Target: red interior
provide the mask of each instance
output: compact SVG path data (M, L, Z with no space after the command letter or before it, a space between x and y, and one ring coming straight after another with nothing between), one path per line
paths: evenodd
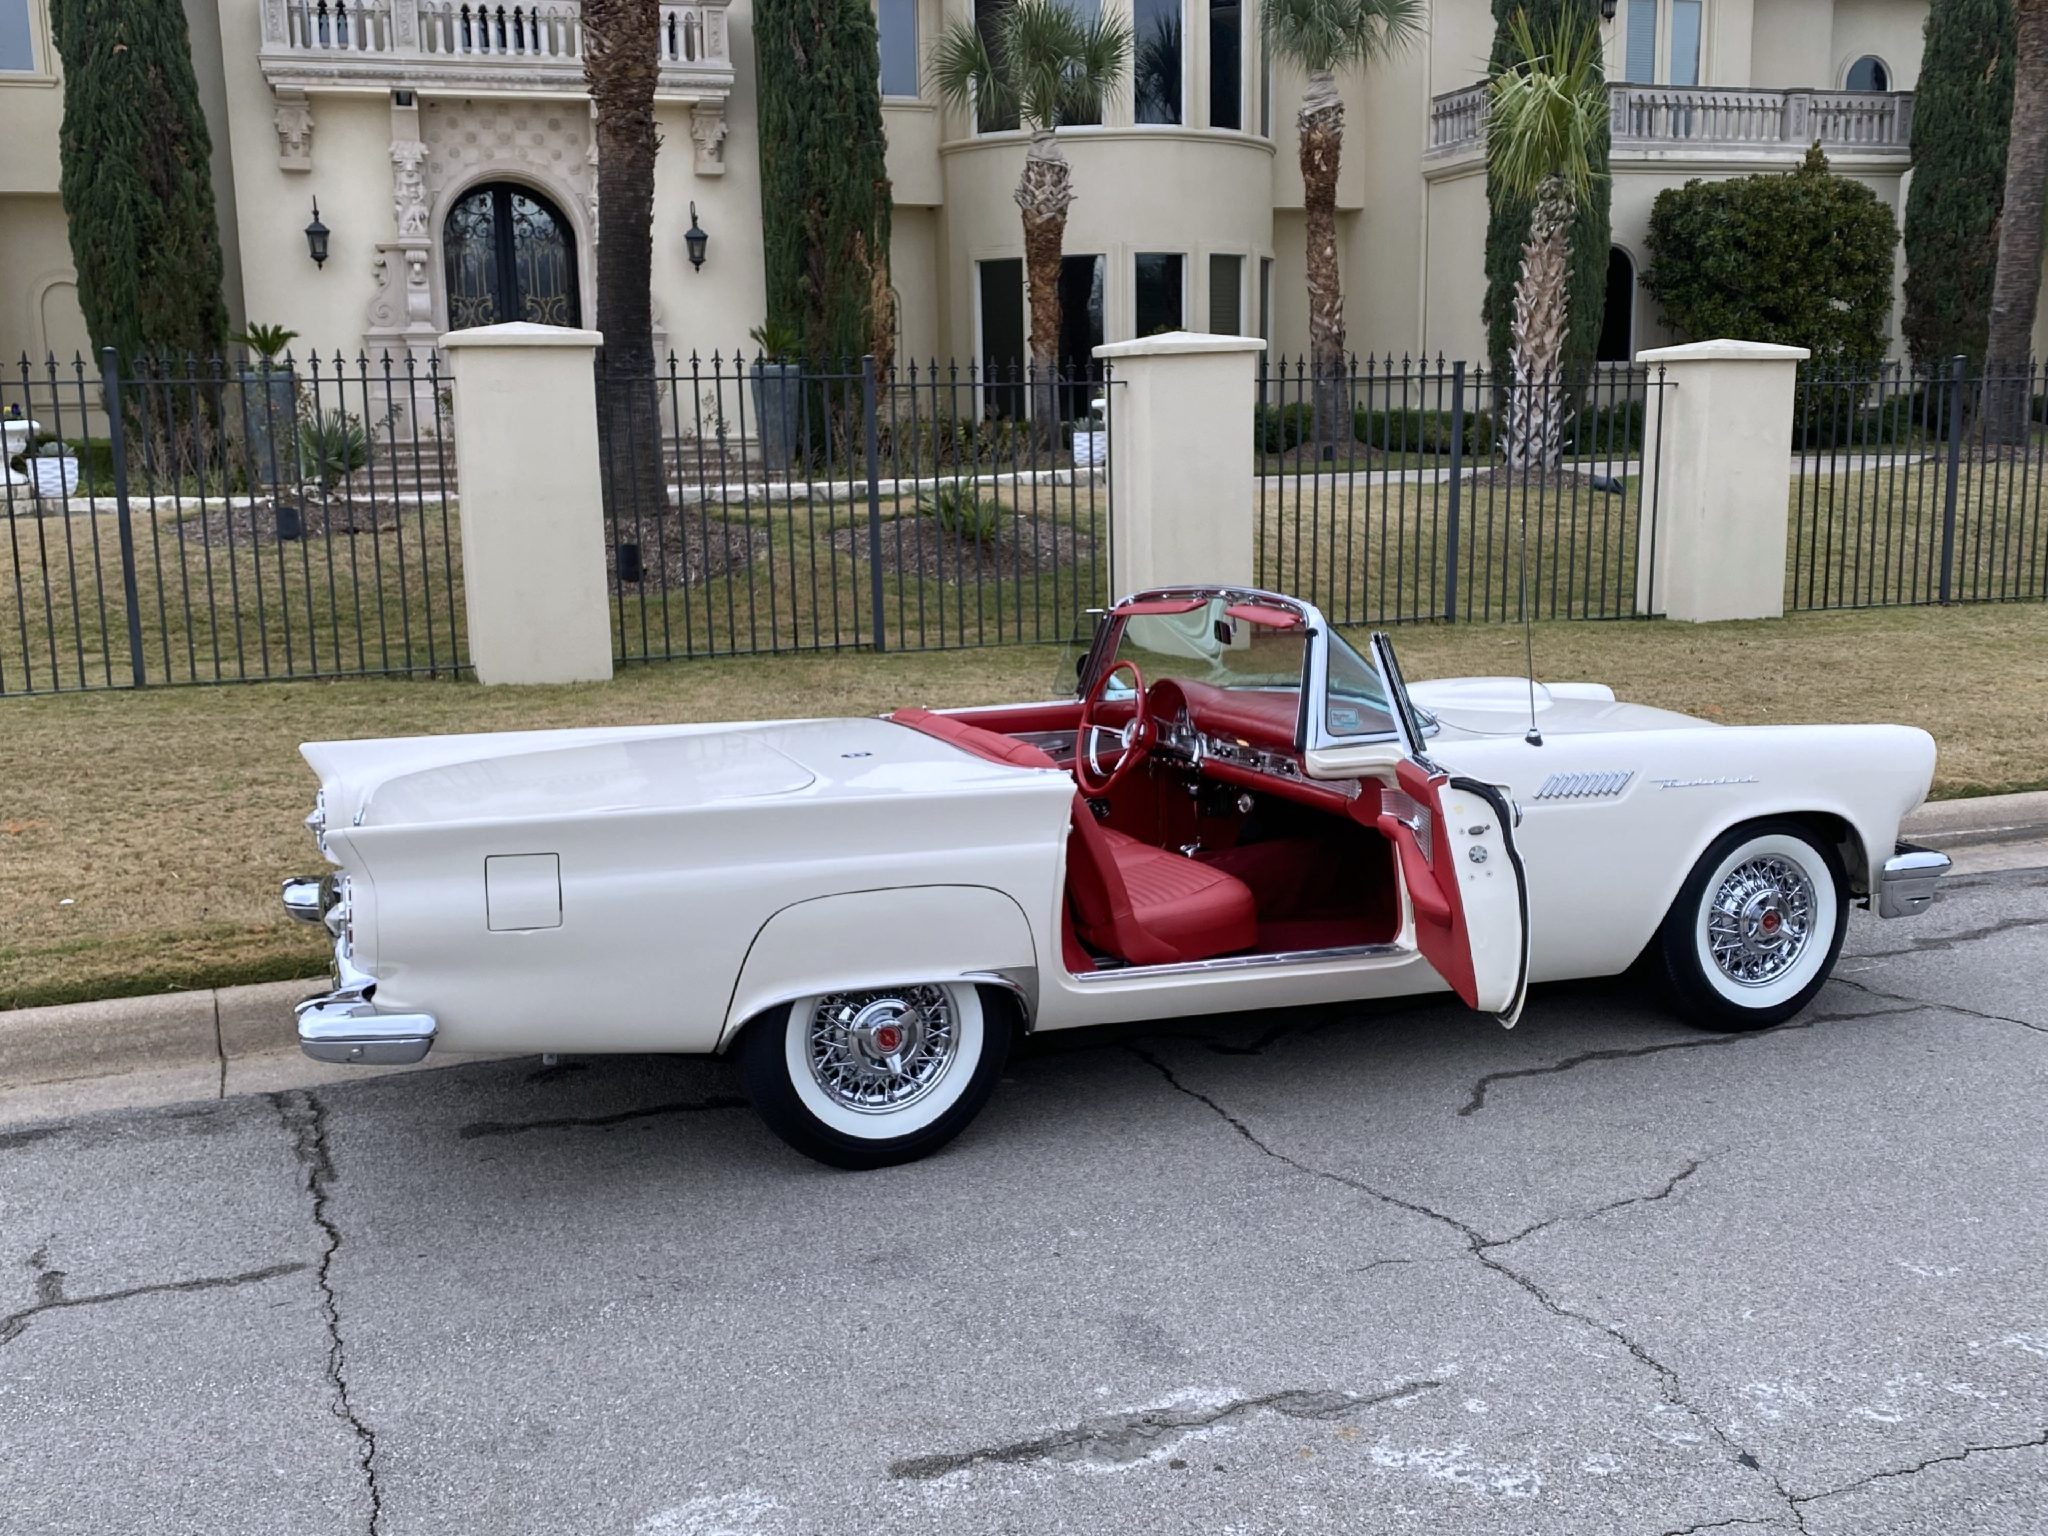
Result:
M1068 853L1068 901L1063 946L1070 971L1091 971L1106 962L1153 966L1233 955L1273 954L1386 942L1400 930L1395 852L1379 829L1377 785L1354 798L1333 787L1288 780L1211 759L1198 770L1178 763L1126 774L1096 810L1085 796L1075 794ZM1061 703L950 715L923 709L898 710L891 718L984 758L1018 767L1059 768L1052 755L1003 731L1066 729L1078 719L1078 705ZM1249 730L1242 738L1278 751L1291 744L1293 694L1234 694L1183 682L1161 684L1152 701L1178 710L1183 696L1205 731ZM1257 792L1251 812L1241 811L1233 785Z

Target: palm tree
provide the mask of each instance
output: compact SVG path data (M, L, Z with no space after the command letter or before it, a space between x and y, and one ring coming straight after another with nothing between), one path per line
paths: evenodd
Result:
M1593 27L1561 19L1548 38L1538 42L1524 12L1516 16L1511 32L1514 61L1499 69L1490 83L1487 141L1488 175L1512 194L1533 204L1529 234L1523 248L1511 326L1514 397L1509 414L1506 449L1510 466L1555 468L1560 460L1566 386L1561 372L1568 333L1571 228L1576 212L1594 190L1593 151L1608 119L1609 104L1601 73L1601 42Z
M2043 266L2043 213L2048 194L2048 0L2017 0L2014 92L2006 161L2003 214L2000 220L1986 362L1986 427L1993 440L2007 444L2025 443L2029 423L2031 391L2031 345Z
M951 105L1001 120L1014 114L1032 136L1014 198L1021 211L1029 301L1033 415L1041 442L1053 439L1058 413L1059 282L1067 211L1074 198L1071 169L1055 140L1061 121L1093 120L1120 86L1132 51L1129 22L1102 9L1088 21L1062 0L1012 0L991 17L985 33L973 20L955 21L932 48L931 73L943 98Z
M653 104L660 63L660 0L584 0L581 11L585 78L595 109L595 134L598 153L598 211L602 235L597 247L596 326L603 336L605 395L601 400L604 486L608 507L616 517L623 508L651 517L666 509L651 311L652 218L655 158L659 146Z
M1345 334L1341 275L1337 252L1335 206L1343 141L1344 107L1334 79L1340 69L1365 69L1422 36L1427 25L1428 0L1268 0L1262 9L1263 34L1273 57L1300 70L1307 77L1297 119L1306 231L1306 287L1308 292L1311 366L1314 374L1314 439L1325 453L1352 435L1345 399Z

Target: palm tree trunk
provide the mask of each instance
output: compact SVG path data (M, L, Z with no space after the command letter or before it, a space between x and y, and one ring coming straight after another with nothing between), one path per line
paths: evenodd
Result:
M2043 207L2048 195L2048 0L2019 0L2016 9L2015 83L1987 350L1985 402L1987 435L1995 442L2014 444L2026 441L2031 393L2031 346L2043 269Z
M667 508L652 330L651 287L653 180L658 141L654 113L654 93L659 71L659 0L585 0L581 13L587 83L594 103L601 233L596 262L596 327L604 336L601 409L605 501L612 516L654 517Z
M1556 468L1560 462L1564 396L1561 367L1568 334L1570 238L1575 208L1563 178L1554 174L1544 181L1533 208L1529 236L1524 244L1511 325L1511 357L1514 377L1507 438L1507 460L1513 468Z
M1348 442L1352 434L1345 405L1345 334L1341 272L1337 251L1335 207L1344 125L1344 108L1330 71L1310 73L1298 115L1299 161L1303 183L1306 235L1306 273L1313 394L1313 438L1320 455L1328 457L1338 442Z
M1071 170L1050 128L1034 128L1022 175L1014 196L1022 214L1030 319L1031 407L1034 439L1044 447L1056 442L1059 421L1058 354L1061 320L1059 286L1067 211L1073 200Z

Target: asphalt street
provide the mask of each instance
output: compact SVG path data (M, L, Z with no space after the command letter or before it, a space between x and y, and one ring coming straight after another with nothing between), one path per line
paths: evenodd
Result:
M0 1131L0 1529L10 1533L492 1533L828 1536L872 1532L1589 1532L2036 1533L2048 1515L2048 870L1964 876L1918 921L1855 919L1840 976L1805 1017L1766 1035L1707 1036L1672 1025L1623 985L1541 991L1513 1034L1447 1006L1199 1019L1033 1042L1016 1056L991 1110L948 1152L913 1167L852 1176L802 1162L755 1123L724 1064L670 1059L516 1061Z

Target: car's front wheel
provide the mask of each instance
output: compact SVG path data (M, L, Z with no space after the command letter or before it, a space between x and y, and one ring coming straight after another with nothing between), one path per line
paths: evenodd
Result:
M740 1062L749 1097L767 1125L794 1148L821 1162L848 1169L868 1169L916 1160L944 1146L969 1123L991 1096L1010 1044L1011 1018L1008 1001L987 998L971 983L922 983L808 997L756 1020L741 1039Z
M1685 882L1653 945L1653 956L1675 1010L1691 1023L1712 1030L1739 1031L1772 1027L1795 1016L1816 996L1834 966L1846 932L1848 893L1839 855L1801 822L1776 818L1731 829L1706 850Z

